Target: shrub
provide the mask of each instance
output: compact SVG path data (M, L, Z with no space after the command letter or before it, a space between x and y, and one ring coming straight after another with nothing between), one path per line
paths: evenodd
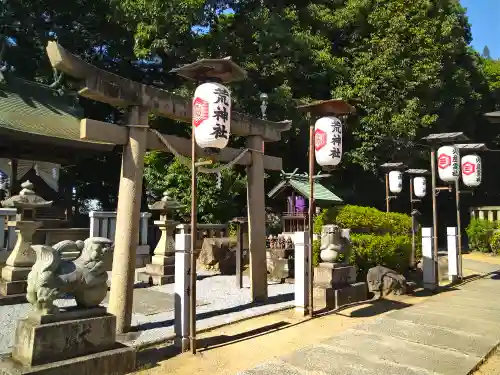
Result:
M399 234L411 234L411 218L409 215L398 213L389 213L383 212L371 207L356 206L350 205L345 205L338 213L336 217L336 223L343 228L350 228L352 233L365 233L384 234L388 233Z
M351 236L352 246L352 250L350 258L350 263L358 267L358 278L365 278L369 269L377 265L381 265L392 269L398 272L403 273L407 270L411 254L411 237L407 235L395 235L387 234L383 235L367 234L354 234Z
M493 222L483 219L472 219L466 229L467 237L468 235L469 248L479 251L484 252L491 252L490 241L493 231L497 227L497 223Z
M491 237L490 241L490 245L491 249L496 255L500 255L500 232L495 232Z
M318 239L313 241L313 249L312 253L313 261L313 267L317 267L319 265L320 261L320 252L321 240Z
M314 233L319 234L321 234L322 226L324 225L333 223L336 215L337 213L337 209L335 208L329 208L327 209L322 209L319 215L316 215L314 219Z

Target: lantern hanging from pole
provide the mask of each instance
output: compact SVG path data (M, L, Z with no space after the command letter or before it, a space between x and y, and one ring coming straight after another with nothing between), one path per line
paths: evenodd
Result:
M197 87L194 94L192 105L192 124L195 129L195 140L199 147L206 149L222 149L227 146L230 134L231 106L231 97L229 89L219 83L207 82Z
M416 177L413 179L413 183L414 193L416 197L421 198L425 197L426 193L426 178L424 177Z
M399 194L402 190L403 181L402 172L400 171L392 171L390 172L389 173L389 189L391 193Z
M453 182L458 180L460 176L460 170L459 151L457 147L453 146L444 146L439 148L437 154L437 162L439 178L445 182Z
M462 156L461 162L462 178L464 185L471 187L476 187L480 185L482 180L482 164L481 159L478 155L472 154L470 155Z
M336 166L341 162L342 152L342 123L337 117L330 116L320 118L316 121L314 135L315 157L317 163L321 166Z

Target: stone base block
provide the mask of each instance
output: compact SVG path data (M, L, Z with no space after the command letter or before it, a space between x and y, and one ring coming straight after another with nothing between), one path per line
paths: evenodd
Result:
M331 309L337 309L345 305L353 303L367 300L367 286L365 282L358 282L336 289L329 287L313 287L313 295L315 304L318 308Z
M78 357L116 349L116 317L109 314L102 316L53 322L49 317L48 323L40 323L40 319L36 319L35 317L19 320L16 327L15 340L11 356L14 361L25 366L37 366ZM38 316L43 320L47 316ZM56 320L58 315L53 315Z
M175 263L175 256L176 255L173 254L166 256L157 255L154 255L151 260L151 264L159 267L166 266L171 266L173 267Z
M34 366L24 366L14 361L10 355L6 355L0 356L0 374L5 375L26 375L30 374L43 375L65 375L69 374L80 375L119 375L131 373L135 370L136 362L136 353L135 349L119 344L115 344L115 348L101 352L60 361Z
M175 282L175 276L173 275L153 275L146 272L139 272L137 275L137 281L147 283L151 285L160 285L171 284Z
M0 279L0 296L15 295L25 294L27 289L27 282L26 280L16 281L7 281L3 279Z
M147 255L136 255L136 268L142 268L146 266L149 262L150 261L150 257L149 254Z
M145 272L151 275L157 275L161 276L166 275L174 275L175 273L175 266L174 264L170 265L148 264L146 266L146 270Z
M357 282L356 281L356 268L353 266L349 266L330 263L320 263L319 266L314 268L314 284L320 287L337 287L337 288Z
M27 280L28 275L30 272L32 268L30 267L18 267L6 266L2 268L1 278L4 280L9 281L23 281Z
M6 295L7 296L0 295L0 306L12 305L17 304L27 303L26 294L22 293L24 294Z

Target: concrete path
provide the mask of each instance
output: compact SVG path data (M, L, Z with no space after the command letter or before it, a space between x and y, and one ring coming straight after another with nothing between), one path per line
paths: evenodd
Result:
M468 375L500 342L500 272L463 285L454 290L443 292L417 305L395 311L366 323L347 330L326 340L299 350L284 357L260 365L250 370L240 373L240 375L270 375L275 374L286 375L323 374L356 375L365 374L382 375L431 374ZM466 261L463 267L484 273L499 269L498 265L486 265L479 262Z

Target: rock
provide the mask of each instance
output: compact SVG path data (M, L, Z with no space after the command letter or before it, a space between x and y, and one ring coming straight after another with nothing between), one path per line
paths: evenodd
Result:
M199 264L210 270L218 270L222 275L235 274L236 268L236 251L235 249L236 243L233 239L226 237L222 238L205 238L202 245L202 248L199 254L198 259Z
M369 269L367 276L367 282L369 291L374 293L380 297L388 295L392 293L398 295L405 294L407 290L407 285L405 277L390 269L382 266L377 266Z

